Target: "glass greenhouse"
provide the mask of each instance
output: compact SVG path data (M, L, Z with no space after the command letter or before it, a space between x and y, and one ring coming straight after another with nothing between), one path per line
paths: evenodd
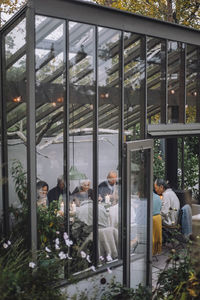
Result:
M26 227L29 234L29 246L34 252L41 242L37 228L41 220L37 215L38 182L46 182L50 190L56 186L60 191L57 199L55 195L47 201L58 200L60 215L65 217L64 227L78 246L78 251L87 250L96 269L96 279L106 272L107 276L114 276L127 286L135 287L140 283L151 286L152 241L152 202L153 178L158 176L167 178L177 190L191 189L195 197L199 200L200 167L200 31L81 1L63 0L30 1L8 22L1 29L1 75L0 79L1 95L1 152L0 229L2 233L7 235L16 222L11 213L11 208L21 207L19 190L22 186L23 174L27 173L27 183L28 215ZM82 280L94 273L85 266L80 265L63 272L64 280L70 274ZM23 168L16 178L16 166ZM112 268L112 275L107 272L107 267ZM100 258L107 258L107 262L102 263ZM111 188L112 196L106 188ZM64 187L59 186L61 180ZM193 146L189 147L189 140ZM45 240L40 237L45 245Z

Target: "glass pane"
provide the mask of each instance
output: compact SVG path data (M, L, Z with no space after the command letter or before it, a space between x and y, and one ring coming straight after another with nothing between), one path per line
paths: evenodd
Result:
M6 80L5 85L5 97L7 114L6 118L7 124L7 130L8 162L8 185L9 205L12 212L10 216L11 226L14 232L16 238L23 233L23 235L25 242L28 235L27 226L23 226L28 222L27 217L27 182L26 174L27 166L27 159L26 161L27 154L26 145L27 139L26 116L26 50L25 46L26 32L26 19L22 19L14 25L11 31L8 32L5 37L5 76ZM21 218L18 217L20 214Z
M153 124L157 124L162 123L161 116L161 111L162 109L164 114L165 104L165 76L166 72L165 61L166 57L165 50L166 52L165 42L159 39L153 38L148 38L147 41L147 97L148 101L147 106L147 113L148 123Z
M99 255L104 258L104 261L109 262L118 257L119 239L119 229L120 223L118 218L121 205L120 192L121 187L120 184L121 180L118 177L118 172L120 168L119 153L118 154L119 142L120 118L120 89L119 66L120 32L106 28L98 28L98 65L99 87L99 110L98 114L99 122L99 133L98 137L99 145L99 187L98 191L99 197L99 218L98 222L99 228Z
M153 172L154 180L158 178L165 178L165 139L154 139L154 151L153 168Z
M144 86L145 66L145 62L144 57L145 57L143 41L142 37L133 33L125 32L124 35L124 127L126 131L127 140L131 140L140 139L140 130L141 108L141 104L143 100L144 96Z
M186 123L191 123L200 122L200 100L199 102L200 92L199 82L200 66L199 64L200 60L200 48L192 45L187 45L187 52L186 73Z
M199 137L195 136L193 137L185 137L184 140L184 189L186 190L191 189L192 191L192 198L196 200L198 200L199 194L199 147Z
M184 116L183 109L185 104L184 103L184 49L185 45L182 43L173 41L169 41L168 44L168 123L183 123L184 121Z
M70 202L70 228L74 244L87 254L92 262L92 256L93 246L92 242L93 220L93 202L94 200L93 185L93 107L95 99L94 86L95 79L94 68L95 45L94 40L94 26L86 25L79 23L69 22L69 62L70 66L69 73L70 94L69 105L70 114L69 121L69 151L70 153L69 164L70 193L71 191ZM70 272L78 272L92 265L87 261L82 259L77 256L75 251L73 261Z
M150 173L149 166L150 150L140 150L138 151L132 151L130 165L131 163L130 186L130 192L131 197L130 202L130 250L131 272L130 277L131 287L134 288L140 283L145 285L146 279L147 250L147 203L149 200L149 189Z
M64 114L63 109L65 84L63 76L65 69L64 59L65 47L65 39L64 35L65 25L64 21L52 18L45 18L42 16L36 16L36 47L35 51L36 71L36 146L37 155L36 157L37 169L37 202L38 224L38 247L43 248L46 246L51 248L53 241L57 238L56 231L63 232L64 228L64 200L63 202L64 192L63 165L63 126Z

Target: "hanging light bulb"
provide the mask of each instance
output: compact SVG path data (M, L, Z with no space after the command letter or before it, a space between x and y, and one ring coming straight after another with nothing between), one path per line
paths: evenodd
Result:
M175 90L173 88L170 92L171 94L175 94Z
M128 112L133 112L133 107L131 105L128 109Z

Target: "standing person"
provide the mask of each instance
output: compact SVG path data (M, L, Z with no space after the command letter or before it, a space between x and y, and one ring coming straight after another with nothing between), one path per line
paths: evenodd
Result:
M153 255L160 254L162 251L162 225L161 210L162 203L160 197L156 194L153 191L153 246L152 253Z
M177 225L180 206L180 202L177 196L173 190L171 189L166 181L162 179L156 179L155 183L154 184L155 190L158 195L162 195L162 204L161 211L162 221L163 225L169 225L167 226Z
M105 202L107 196L112 199L114 198L114 194L117 182L117 173L114 171L110 171L107 176L107 180L100 183L98 188L99 194L102 199L103 202Z
M58 201L60 202L59 200L60 196L63 196L64 187L65 187L64 183L64 179L63 176L59 176L57 179L57 186L53 188L48 192L47 196L48 200L48 204L49 204L53 201L56 200L54 201Z

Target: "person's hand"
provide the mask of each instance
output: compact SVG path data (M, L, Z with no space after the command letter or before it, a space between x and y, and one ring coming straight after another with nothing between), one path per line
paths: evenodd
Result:
M103 198L102 199L101 195L99 195L98 200L100 202L102 202Z

